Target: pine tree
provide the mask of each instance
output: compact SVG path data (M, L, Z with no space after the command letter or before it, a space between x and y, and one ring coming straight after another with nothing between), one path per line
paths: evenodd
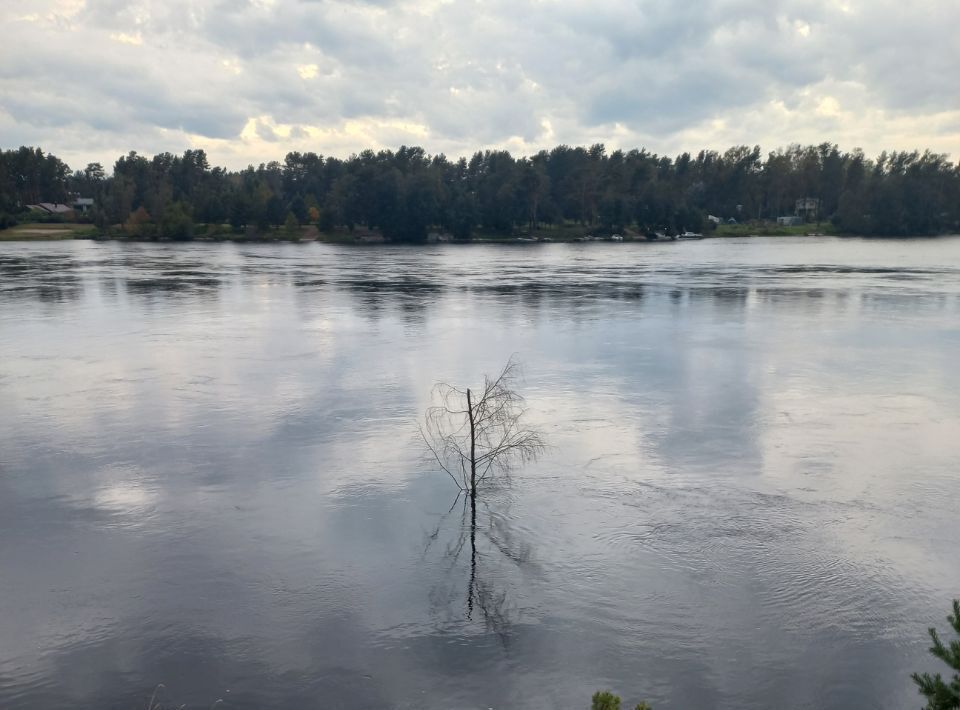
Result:
M592 697L591 710L621 710L621 698L618 696L608 691L597 691ZM650 706L643 701L636 706L635 710L651 710Z
M930 653L947 664L956 672L949 682L944 681L939 673L932 676L928 673L913 673L912 678L917 685L921 694L928 699L926 710L953 710L960 709L960 639L951 641L948 646L943 643L934 628L930 628L929 633L933 643ZM953 615L946 618L956 633L960 636L960 600L953 600Z

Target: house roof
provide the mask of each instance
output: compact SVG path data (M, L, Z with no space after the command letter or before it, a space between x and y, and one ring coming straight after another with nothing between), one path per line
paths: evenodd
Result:
M36 204L26 206L30 209L44 211L53 214L60 214L73 211L72 207L68 205L60 203L53 203L43 202Z

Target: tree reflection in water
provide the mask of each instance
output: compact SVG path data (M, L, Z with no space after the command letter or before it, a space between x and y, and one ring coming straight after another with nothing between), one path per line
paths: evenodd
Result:
M509 502L499 511L493 510L487 500L478 500L461 492L428 536L424 550L425 559L445 538L442 555L448 587L439 582L430 595L435 614L446 608L453 622L459 615L453 609L460 607L466 621L482 620L487 631L495 634L504 646L509 643L511 628L519 616L519 608L511 601L502 561L518 571L533 567L530 545L517 539L510 525ZM459 592L463 587L455 580L466 574L466 593Z

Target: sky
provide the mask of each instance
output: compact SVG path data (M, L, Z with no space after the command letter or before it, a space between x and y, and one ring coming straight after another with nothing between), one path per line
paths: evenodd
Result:
M526 155L559 144L605 143L609 149L642 147L665 154L759 144L765 151L793 143L835 142L845 151L859 146L872 156L883 150L929 149L960 158L960 2L953 0L581 0L0 0L0 148L37 144L77 168L97 160L109 168L119 155L204 148L213 164L236 168L282 158L293 149L343 157L361 150L416 145L454 158L492 147Z

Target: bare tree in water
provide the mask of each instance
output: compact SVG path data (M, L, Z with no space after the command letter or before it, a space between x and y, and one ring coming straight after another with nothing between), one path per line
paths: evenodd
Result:
M475 500L478 486L495 473L509 470L513 465L534 460L545 450L545 442L539 432L524 425L525 401L515 388L520 369L512 357L496 378L484 377L483 387L479 389L461 389L447 383L438 383L433 390L433 405L427 409L420 433L440 467L448 474L460 489Z
M480 536L487 540L487 548L521 566L528 562L529 550L512 540L507 525L481 500L488 522L478 525L477 491L484 481L510 470L513 466L534 460L547 448L542 435L524 423L525 401L516 389L519 365L511 358L496 378L485 376L482 388L458 388L445 382L434 385L433 405L427 409L420 431L427 446L438 464L451 478L460 490L447 516L453 511L461 494L465 494L458 536L444 554L454 566L465 550L469 552L469 575L466 594L467 618L472 618L475 610L479 610L488 628L493 631L506 643L510 606L505 591L498 591L481 573ZM443 523L441 519L427 546L436 539Z

